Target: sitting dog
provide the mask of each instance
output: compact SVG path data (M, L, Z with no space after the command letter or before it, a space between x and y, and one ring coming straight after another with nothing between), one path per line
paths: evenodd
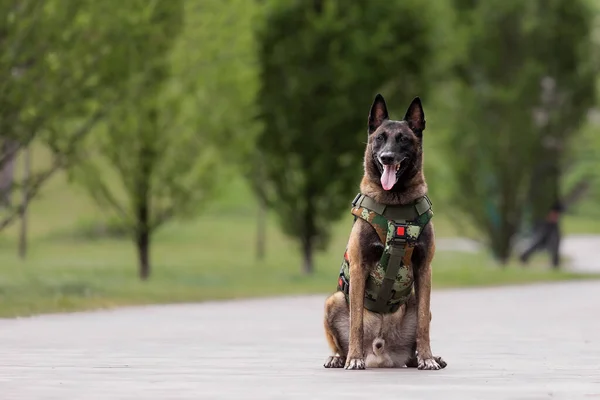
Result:
M368 116L368 140L364 157L364 174L360 186L360 192L352 203L352 213L355 218L345 253L338 281L338 291L326 299L324 324L327 340L334 354L323 365L328 368L362 369L376 367L415 367L419 369L434 370L445 368L447 364L442 358L433 356L430 345L430 325L431 263L435 250L433 225L430 221L433 215L423 172L423 149L422 144L425 119L421 102L418 97L412 101L403 120L390 120L384 98L378 93Z

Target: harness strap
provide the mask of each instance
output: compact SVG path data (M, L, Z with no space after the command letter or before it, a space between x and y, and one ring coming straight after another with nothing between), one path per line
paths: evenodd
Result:
M385 310L385 306L392 294L392 289L398 273L402 265L402 261L405 254L405 249L403 245L390 245L389 251L390 255L386 272L379 291L377 295L377 299L374 306L376 313Z
M386 219L395 221L402 220L408 221L417 219L421 215L428 211L431 208L432 204L428 197L429 196L424 196L414 203L413 207L406 207L388 206L378 203L373 199L363 194L358 193L352 203L355 208L363 207L373 211L385 217Z
M355 217L366 220L375 230L386 248L380 262L384 270L379 272L379 278L374 279L371 274L365 282L365 294L364 305L366 309L379 313L388 313L397 311L401 306L408 295L407 290L411 293L414 289L413 285L397 287L400 271L408 267L409 278L400 278L412 280L411 260L416 240L420 235L424 226L428 223L432 216L430 199L426 196L419 199L412 205L400 206L388 206L377 203L374 199L359 193L352 202L353 208L351 212ZM347 275L349 271L349 261L345 253L338 285L338 289L343 291L348 302L349 294L349 283ZM402 229L402 233L397 236L391 230Z
M399 271L404 265L410 265L414 245L396 244L389 247L390 255L389 262L387 267L386 274L380 287L378 292L376 301L372 302L372 311L379 313L390 312L389 301L393 299L395 293L392 289ZM395 309L399 308L401 304L397 302Z

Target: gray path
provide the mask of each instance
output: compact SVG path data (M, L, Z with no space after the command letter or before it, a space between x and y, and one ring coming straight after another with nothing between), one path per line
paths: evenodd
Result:
M581 273L600 273L600 235L588 234L578 234L576 235L569 235L563 238L560 249L562 257L566 257L564 268ZM436 240L436 251L449 251L476 252L482 249L480 244L470 239L464 238L440 238ZM546 252L544 256L549 258Z
M561 245L561 252L569 258L570 262L569 267L573 270L580 272L589 272L600 273L600 235L592 235L580 234L578 235L570 235L565 237Z
M323 296L124 309L114 311L48 316L17 320L0 320L0 399L144 399L406 399L600 399L600 282L590 282L458 291L437 291L433 297L432 341L434 353L441 355L450 363L443 371L391 370L346 371L324 369L321 365L328 353L321 326Z

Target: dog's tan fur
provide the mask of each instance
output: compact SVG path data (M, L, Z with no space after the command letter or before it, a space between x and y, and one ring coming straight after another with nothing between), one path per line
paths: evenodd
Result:
M325 363L325 367L331 368L362 369L366 367L417 367L421 369L442 369L447 365L441 358L433 356L430 344L430 322L431 264L435 251L433 223L428 223L411 259L415 281L415 295L394 313L380 315L364 309L365 281L377 262L373 257L375 241L381 245L372 226L362 219L357 219L353 225L348 244L348 257L350 264L350 283L349 306L342 292L336 292L326 300L324 325L327 339L333 353ZM385 191L380 183L373 152L375 137L384 121L388 121L385 104L376 108L377 98L369 117L370 132L364 159L365 173L360 185L361 193L365 194L382 204L391 205L406 205L426 194L428 189L422 169L422 158L421 133L424 128L424 117L419 100L418 110L414 111L413 102L403 121L392 121L386 129L397 130L396 135L403 135L410 139L415 150L414 172L395 190Z

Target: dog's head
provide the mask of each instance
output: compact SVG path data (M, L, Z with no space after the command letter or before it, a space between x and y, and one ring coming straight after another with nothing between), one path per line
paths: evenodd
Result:
M422 134L425 128L425 121L424 114L420 99L416 97L410 105L403 120L399 121L389 119L387 108L383 97L378 93L370 110L368 121L368 141L365 160L365 171L369 179L379 181L384 190L388 191L393 189L397 183L407 182L420 171L422 163Z

